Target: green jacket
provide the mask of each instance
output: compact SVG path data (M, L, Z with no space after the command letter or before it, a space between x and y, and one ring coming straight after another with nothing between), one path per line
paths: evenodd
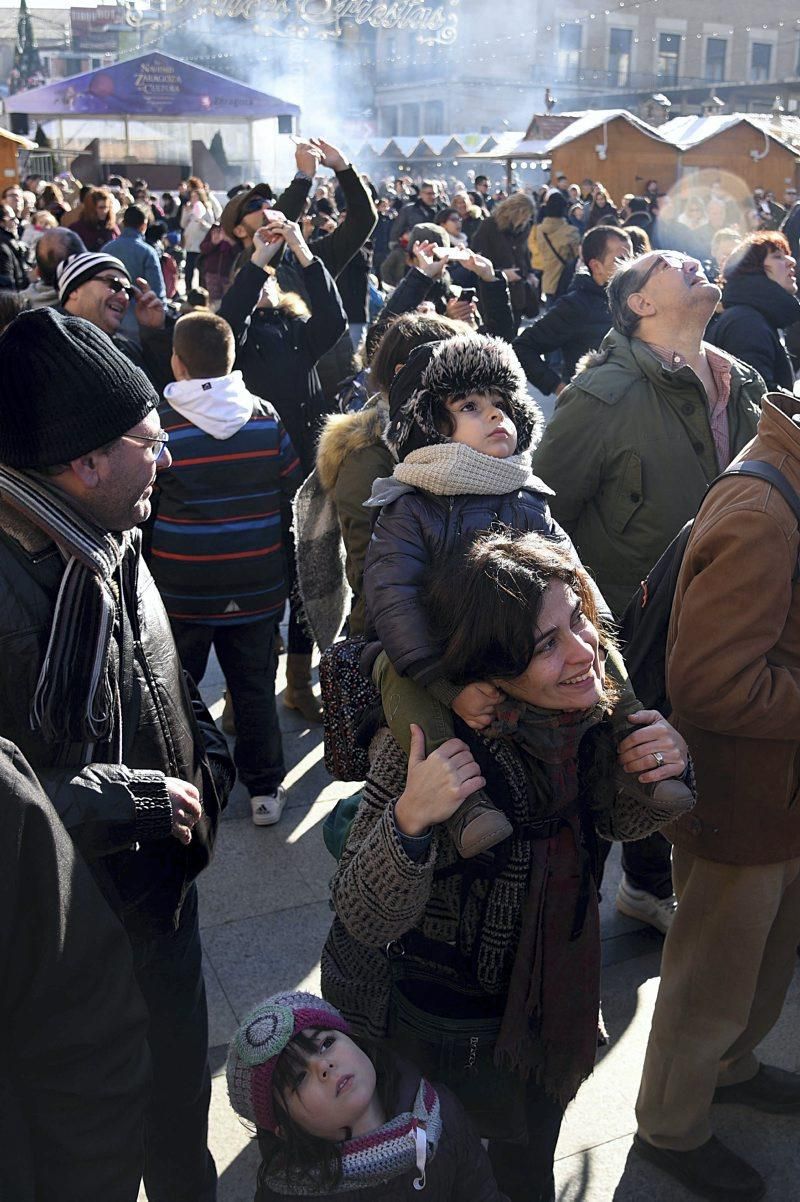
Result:
M628 600L684 523L694 517L707 486L726 465L719 465L710 427L706 393L690 367L666 368L641 340L628 338L613 329L558 399L556 410L533 457L533 471L556 491L550 505L554 516L570 535L583 562L593 571L600 589L616 616L620 615ZM732 365L731 393L727 411L732 458L755 436L765 384L756 371L727 355Z

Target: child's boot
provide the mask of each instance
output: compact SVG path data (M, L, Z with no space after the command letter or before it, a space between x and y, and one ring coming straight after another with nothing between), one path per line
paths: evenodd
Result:
M679 778L670 778L657 782L642 782L634 775L625 773L625 788L627 793L634 796L638 794L645 805L678 817L693 807L695 800L694 794L685 781ZM612 715L612 724L618 743L639 728L628 722L627 716L646 707L628 691L615 708Z
M490 849L507 838L512 834L512 827L506 816L494 805L481 788L466 799L445 824L458 853L463 858L471 858Z

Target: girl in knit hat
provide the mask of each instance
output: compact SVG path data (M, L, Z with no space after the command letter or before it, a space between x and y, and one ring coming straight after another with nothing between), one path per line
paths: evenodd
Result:
M456 1099L446 1091L436 1089L408 1065L393 1058L384 1048L354 1039L342 1014L324 1000L302 991L272 996L248 1014L231 1042L227 1065L228 1096L236 1113L255 1124L262 1159L255 1202L282 1202L299 1197L359 1199L363 1202L395 1202L415 1198L421 1189L432 1202L505 1202L496 1185L483 1147Z

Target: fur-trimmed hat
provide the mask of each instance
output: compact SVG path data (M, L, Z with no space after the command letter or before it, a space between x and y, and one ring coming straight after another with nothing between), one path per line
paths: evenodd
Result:
M348 1035L350 1029L344 1017L331 1004L316 996L301 990L274 995L260 1004L246 1015L230 1045L226 1070L229 1098L234 1111L263 1129L275 1132L276 1126L272 1082L278 1059L291 1040L307 1027L340 1031Z
M538 442L543 422L541 411L528 394L525 374L512 348L500 339L474 334L466 334L414 348L402 370L395 377L389 392L389 424L385 437L387 444L401 461L413 450L450 440L437 427L436 404L460 399L472 393L498 395L510 405L512 418L517 430L517 453L524 453Z

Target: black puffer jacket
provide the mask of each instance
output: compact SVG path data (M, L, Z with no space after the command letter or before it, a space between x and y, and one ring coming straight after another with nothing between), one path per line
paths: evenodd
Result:
M321 356L335 345L347 328L347 320L336 285L321 261L315 258L302 272L302 280L310 302L311 316L306 318L283 309L257 309L257 305L266 279L265 271L249 261L240 271L220 304L219 315L229 322L237 342L236 367L241 369L247 389L275 406L307 475L313 469L316 445L323 416L331 410L325 400L316 365Z
M567 293L556 301L551 308L541 315L516 338L513 347L529 381L544 394L551 394L560 382L569 383L574 374L577 363L584 354L599 347L612 325L605 287L596 283L589 272L577 271ZM545 354L560 349L563 353L563 366L559 374L544 361Z
M389 1181L358 1189L304 1194L276 1192L265 1183L260 1184L254 1202L292 1202L299 1197L312 1197L318 1202L341 1202L349 1198L357 1202L414 1202L421 1197L427 1202L508 1202L498 1189L486 1151L459 1101L444 1087L436 1085L441 1107L442 1133L435 1156L426 1162L425 1185L421 1195L413 1186L418 1174L414 1169ZM400 1062L400 1077L397 1090L396 1113L400 1114L411 1110L420 1084L420 1075L405 1062Z
M374 527L365 562L364 587L369 623L398 673L410 676L425 687L443 680L440 664L442 649L430 629L421 599L424 577L431 564L440 560L458 545L466 546L476 534L500 523L518 532L537 532L563 541L571 548L569 540L550 514L547 497L554 494L543 482L498 496L475 495L437 496L391 480L371 499L383 505Z
M47 643L65 562L53 543L36 527L2 503L0 513L0 728L19 748L33 768L75 844L94 873L97 882L131 934L145 937L170 930L189 884L210 861L216 827L234 774L224 740L198 696L189 696L164 607L150 573L139 557L140 534L135 530L121 567L122 590L129 603L120 607L121 638L112 645L119 662L124 764L80 763L75 748L55 746L30 729L29 713ZM200 792L204 813L187 848L171 836L171 808L161 774L193 782Z
M26 248L24 243L11 235L6 230L0 230L0 289L6 290L19 291L26 289L29 283L26 271Z
M706 340L735 356L759 372L770 390L778 387L793 390L794 373L790 359L782 340L780 331L800 320L800 300L764 274L735 276L725 284L722 296L723 312L710 326L706 334Z

